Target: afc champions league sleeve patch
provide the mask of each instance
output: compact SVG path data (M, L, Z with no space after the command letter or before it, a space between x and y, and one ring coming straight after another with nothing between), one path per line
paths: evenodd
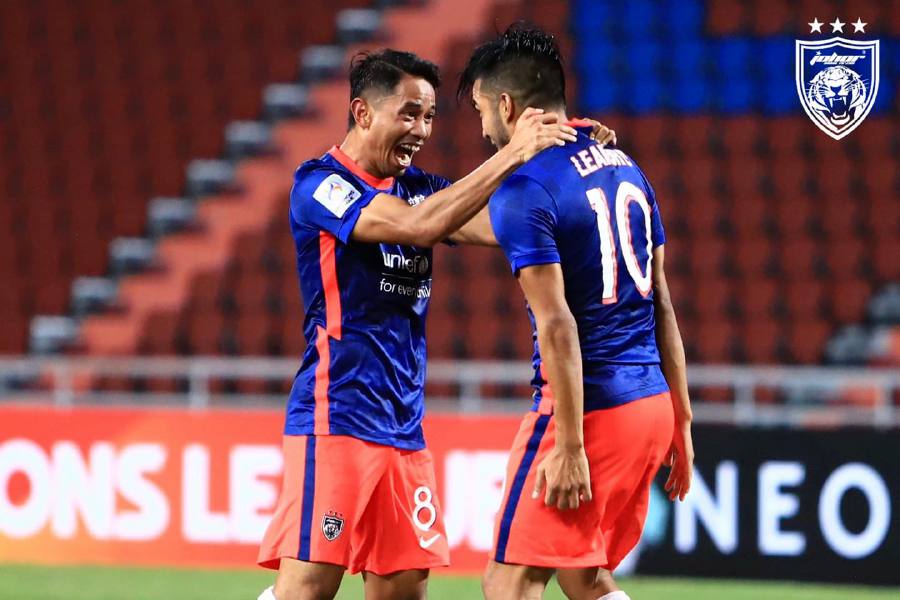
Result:
M354 202L360 198L361 194L352 184L348 182L339 175L333 173L324 179L315 190L313 194L314 199L327 209L338 218L342 218L346 211Z

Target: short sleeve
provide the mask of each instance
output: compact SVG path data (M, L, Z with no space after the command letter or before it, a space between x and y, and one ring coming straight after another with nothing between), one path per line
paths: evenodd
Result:
M557 214L555 202L546 189L530 177L514 175L506 180L491 198L489 205L491 223L498 241L508 259L515 274L525 267L542 264L559 263L560 259L555 233L557 225Z
M640 172L647 194L647 198L651 211L651 236L652 246L655 248L665 244L666 238L663 224L657 200L654 189L647 179L643 172Z
M296 174L290 197L291 216L298 224L329 232L342 242L347 243L363 208L369 204L380 191L363 187L353 178L335 169L325 168L308 169L301 167Z

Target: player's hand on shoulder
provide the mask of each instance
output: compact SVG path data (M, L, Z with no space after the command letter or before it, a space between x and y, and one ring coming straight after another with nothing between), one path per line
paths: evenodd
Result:
M590 138L601 145L616 145L617 141L616 132L612 129L596 120L588 118L581 119L592 126L592 131L590 135Z
M664 488L668 494L670 500L673 501L677 498L683 501L690 490L692 479L694 456L690 422L676 424L671 446L665 457L664 464L670 467L670 472Z
M573 142L577 140L577 133L575 129L559 122L558 114L546 113L541 109L527 108L518 119L515 130L508 145L511 151L524 163L540 152L554 145L563 145L567 142Z
M589 464L583 447L571 449L557 446L537 466L535 485L532 495L533 499L540 500L543 492L543 501L548 506L557 508L561 510L577 509L582 502L587 502L592 500Z

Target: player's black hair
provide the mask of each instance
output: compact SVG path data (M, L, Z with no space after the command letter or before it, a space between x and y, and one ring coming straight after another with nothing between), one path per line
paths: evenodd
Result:
M439 66L412 53L386 48L372 52L361 52L356 54L351 61L349 73L350 91L350 100L360 97L371 89L387 93L391 92L406 74L424 79L436 89L441 85ZM351 112L347 128L352 129L356 123Z
M508 27L502 35L481 45L474 51L461 75L457 91L457 101L462 102L469 101L475 81L481 79L484 88L494 91L507 93L524 106L539 108L565 107L565 78L561 53L554 36L535 27L519 22Z

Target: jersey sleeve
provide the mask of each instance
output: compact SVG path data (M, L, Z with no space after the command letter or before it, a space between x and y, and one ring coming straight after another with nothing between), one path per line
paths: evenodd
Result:
M651 210L651 238L653 249L665 244L666 238L663 224L657 200L654 189L642 171L639 171L645 188L647 192L647 197Z
M362 209L369 204L380 191L365 188L354 179L337 170L324 167L309 169L301 167L297 172L290 196L290 204L291 216L298 224L331 233L343 243L347 243L358 220Z
M556 204L547 190L532 178L514 175L505 181L492 197L489 204L491 223L498 241L508 259L515 275L524 267L561 262L555 235L557 224L557 215Z

